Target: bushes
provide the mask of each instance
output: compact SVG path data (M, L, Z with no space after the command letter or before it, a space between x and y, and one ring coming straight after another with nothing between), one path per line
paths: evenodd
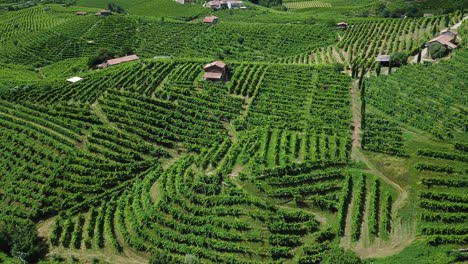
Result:
M401 52L396 52L392 54L391 55L391 62L393 66L397 66L406 65L408 60L408 54L405 52L399 51Z
M44 256L47 251L47 244L39 237L34 223L29 220L19 222L14 222L0 221L0 250L6 252L10 253L10 256L17 256L18 252L24 253L24 259L29 262L37 262L38 259Z
M95 56L89 57L88 64L89 67L92 68L106 61L106 60L114 58L115 54L116 56L115 52L112 52L106 49L101 49Z
M325 264L334 264L338 263L343 264L358 264L362 263L362 262L358 256L353 252L349 250L344 250L340 248L333 248L328 251L325 252L323 259L320 263Z
M359 240L361 233L361 228L362 222L364 215L364 211L366 192L366 175L363 174L358 178L357 183L355 188L354 197L353 210L351 226L351 236L354 241Z
M432 43L429 48L430 52L430 55L432 59L437 59L442 58L446 56L448 52L448 50L444 45L437 43Z

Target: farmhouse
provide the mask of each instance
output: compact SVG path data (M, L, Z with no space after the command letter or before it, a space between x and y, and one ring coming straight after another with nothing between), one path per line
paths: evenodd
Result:
M391 56L389 55L378 55L376 59L376 62L380 63L381 66L390 66L390 64Z
M83 12L79 11L75 13L75 15L80 16L85 16L89 13L85 12Z
M112 15L112 11L108 10L102 10L98 12L97 11L96 16L108 16Z
M210 1L204 4L204 7L209 8L213 8L211 9L217 10L225 8L232 9L244 9L246 8L243 2L242 1L234 0L212 0L214 1Z
M242 1L228 1L227 4L228 8L231 9L241 9L246 8L243 3Z
M341 23L337 23L337 29L347 29L349 25L348 23L344 22L339 22Z
M457 48L457 45L455 45L456 34L455 37L453 35L446 33L448 34L442 35L428 41L426 45L427 45L429 49L435 44L439 44L444 46L448 49L451 50Z
M136 55L128 55L128 56L107 60L107 61L103 63L98 65L97 67L102 69L105 68L119 64L132 61L139 60L139 57Z
M437 45L441 45L445 47L449 50L452 50L457 48L456 42L457 40L457 32L449 28L448 28L441 31L439 36L432 39L427 42L426 46L430 52L433 46ZM430 54L430 53L431 52L427 53Z
M216 61L211 63L204 66L204 72L205 70L204 76L204 80L215 81L226 81L227 79L227 66L224 62L218 61Z
M212 24L216 24L218 21L218 17L214 16L208 16L203 19L203 23Z

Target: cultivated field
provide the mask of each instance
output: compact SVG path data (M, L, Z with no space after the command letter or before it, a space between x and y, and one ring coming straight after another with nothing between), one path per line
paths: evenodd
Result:
M73 263L408 263L461 263L468 257L462 250L468 243L468 197L467 78L466 74L468 23L461 23L464 11L452 10L428 17L384 18L373 14L377 1L283 1L290 12L247 2L247 10L209 10L196 3L183 5L169 0L114 1L125 12L99 17L93 13L107 7L107 2L80 0L72 5L0 2L0 49L0 263ZM407 65L408 55L416 57L421 48L444 28L455 26L458 36L452 43L456 48L441 54L443 58ZM205 66L214 61L226 62L223 81L204 80ZM105 68L96 65L129 54L139 55L137 60ZM376 55L406 56L399 64L391 59L386 66L375 61ZM202 23L204 15L211 13L220 17L217 24ZM336 29L336 22L349 22L347 29ZM355 16L353 12L370 11L370 17ZM73 76L83 78L75 83L66 80Z

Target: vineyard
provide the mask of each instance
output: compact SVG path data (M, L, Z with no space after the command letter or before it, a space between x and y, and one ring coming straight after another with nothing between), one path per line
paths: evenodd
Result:
M289 2L284 2L283 5L289 10L299 9L308 8L315 8L328 7L332 7L332 5L330 3L318 1L287 1Z
M170 0L138 1L118 0L108 6L102 1L79 0L75 2L37 3L14 8L15 1L0 1L0 262L12 263L224 263L397 263L408 254L424 254L418 245L441 263L465 260L466 254L457 250L468 245L468 168L466 74L464 70L468 54L465 46L466 23L459 25L459 47L443 60L401 67L375 76L375 55L399 52L414 53L442 29L462 20L462 11L417 18L350 17L356 9L377 6L374 0L285 1L277 7L268 8L262 3L246 3L247 9L214 11L195 3L180 4ZM93 58L106 60L130 54L138 55L138 60L102 68L92 66ZM217 60L225 62L223 82L204 78L211 68L204 66ZM125 11L107 16L94 14L100 10L117 6ZM220 17L217 24L202 23L203 16L210 14ZM335 29L339 18L350 23L347 29ZM72 76L81 77L78 82L70 82ZM331 13L339 15L330 23Z
M376 107L387 114L395 117L398 121L425 131L440 139L457 140L466 139L466 88L466 77L463 73L463 66L466 62L468 55L467 50L460 50L455 58L449 61L444 61L435 65L421 65L409 66L394 75L370 79L367 83L366 93L367 103ZM396 100L395 104L389 105L388 100ZM430 98L438 98L435 104ZM452 80L447 83L447 79Z
M430 38L444 28L454 24L462 18L462 13L454 13L450 15L421 18L396 19L381 21L370 21L353 24L346 31L336 33L341 36L339 40L334 46L322 47L306 52L280 59L281 62L288 63L321 64L341 63L348 64L352 64L361 60L368 61L373 61L377 55L384 54L391 54L400 51L411 53L417 50Z

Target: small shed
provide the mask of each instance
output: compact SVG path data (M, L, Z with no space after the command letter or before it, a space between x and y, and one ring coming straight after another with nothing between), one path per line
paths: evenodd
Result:
M381 66L390 66L391 56L389 55L378 55L376 59L376 62L380 63Z
M349 25L348 23L344 22L339 22L336 27L338 28L336 29L347 29Z
M96 16L108 16L112 15L112 11L108 10L102 10L98 12L97 11Z
M212 24L216 24L218 21L218 17L214 16L208 16L203 19L203 23Z
M132 61L139 60L139 57L136 55L128 55L128 56L107 60L107 61L103 63L98 65L97 67L102 69L105 68L119 64Z
M225 81L228 79L227 72L227 66L224 62L220 61L215 61L204 66L204 72L205 70L204 76L204 80L215 81Z
M241 1L228 1L227 4L228 8L231 9L242 9L247 8L243 5L245 4Z
M68 79L66 79L66 80L71 83L75 83L82 80L83 78L76 76Z
M75 15L80 16L85 16L89 13L85 12L79 11L75 13Z

